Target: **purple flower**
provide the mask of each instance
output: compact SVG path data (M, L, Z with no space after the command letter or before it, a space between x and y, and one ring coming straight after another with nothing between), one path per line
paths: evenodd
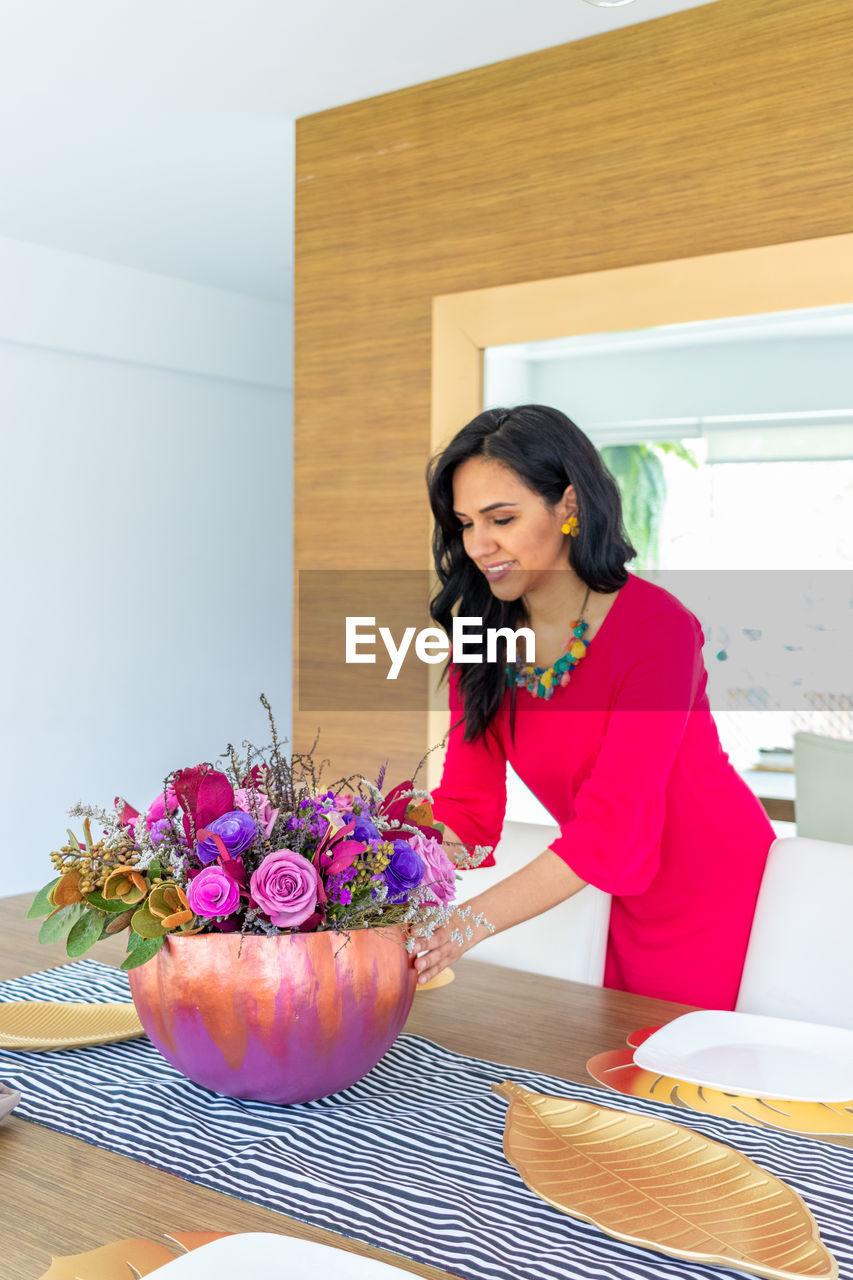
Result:
M319 840L327 831L328 820L325 814L321 811L322 799L306 798L299 802L298 811L286 820L285 827L287 831L294 832L307 839Z
M151 842L155 847L162 843L170 830L175 831L170 819L163 817L149 824L149 829Z
M329 877L326 883L327 894L329 902L347 905L351 904L352 898L352 891L349 886L350 882L356 878L358 873L355 867L350 866L339 873Z
M220 867L215 865L203 868L187 885L186 894L189 906L196 915L205 918L232 915L240 905L240 890L237 882Z
M200 861L205 864L212 863L223 851L213 837L218 836L227 855L233 857L247 849L255 839L258 833L257 825L250 815L239 809L235 809L222 815L209 823L204 830L210 834L199 840L197 847L197 855Z
M352 832L350 838L361 842L365 844L382 839L380 833L372 821L368 818L362 815L355 816L355 824Z
M319 874L315 866L299 853L284 849L268 854L251 877L250 888L253 900L277 928L295 928L314 913L321 888Z
M411 844L403 840L396 840L393 844L394 851L384 872L384 877L388 890L388 902L405 902L409 892L420 884L424 874L424 863Z

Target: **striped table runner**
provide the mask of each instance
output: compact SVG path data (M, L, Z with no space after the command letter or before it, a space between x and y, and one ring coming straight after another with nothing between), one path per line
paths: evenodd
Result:
M715 1280L744 1273L676 1260L613 1240L594 1227L554 1211L527 1189L501 1152L506 1105L489 1088L507 1077L530 1089L685 1122L684 1111L614 1095L608 1091L456 1054L420 1037L404 1034L365 1080L331 1098L290 1107L226 1099L194 1085L163 1060L148 1040L38 1054L0 1051L0 1079L23 1093L17 1115L175 1174L193 1182L277 1210L299 1220L474 1280L662 1280L672 1277ZM739 1149L801 1193L819 1223L825 1244L837 1257L842 1277L853 1277L853 1151L811 1139L692 1114L690 1128ZM107 1001L129 999L127 976L92 959L0 984L0 1000L42 999Z

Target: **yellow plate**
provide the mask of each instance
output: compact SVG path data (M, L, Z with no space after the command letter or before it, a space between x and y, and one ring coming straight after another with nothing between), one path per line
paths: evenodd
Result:
M51 1050L113 1042L141 1037L144 1033L133 1003L93 1003L30 1001L0 1003L0 1048L18 1050Z
M737 1268L773 1280L837 1280L837 1262L821 1242L817 1224L807 1206L794 1190L736 1150L654 1116L631 1114L569 1099L537 1094L509 1081L492 1087L509 1102L503 1150L529 1188L554 1208L591 1223L613 1237L678 1258Z
M452 983L455 979L455 975L452 969L446 967L433 979L426 983L416 985L415 994L441 988Z

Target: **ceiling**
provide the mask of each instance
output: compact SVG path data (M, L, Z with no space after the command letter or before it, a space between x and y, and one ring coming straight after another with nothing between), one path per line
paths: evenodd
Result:
M291 0L73 0L0 0L0 234L236 292L287 302L292 292L293 121L297 117L711 2L707 0L636 0L621 7L599 8L581 0L435 0L417 7L392 0L313 0L303 5Z

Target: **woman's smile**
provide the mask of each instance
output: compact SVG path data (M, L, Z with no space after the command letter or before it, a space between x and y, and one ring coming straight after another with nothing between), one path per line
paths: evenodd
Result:
M497 581L504 577L512 570L515 565L514 561L511 560L493 565L479 565L490 581Z

